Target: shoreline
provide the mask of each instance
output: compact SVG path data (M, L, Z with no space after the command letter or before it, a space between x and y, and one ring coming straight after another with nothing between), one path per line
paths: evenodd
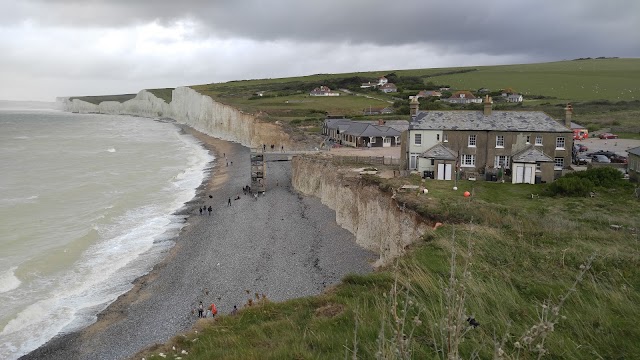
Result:
M210 172L196 190L196 196L175 214L185 216L186 224L174 240L175 244L151 271L135 280L131 289L120 296L97 316L96 322L79 331L56 336L45 344L25 355L20 359L112 359L127 358L148 347L191 329L198 318L191 313L199 301L216 303L221 314L226 314L236 305L241 307L247 299L246 291L264 293L273 301L318 294L327 286L340 281L343 276L350 272L365 273L373 270L370 263L376 256L356 245L352 235L335 224L335 213L323 206L318 199L305 199L292 190L290 183L290 164L271 163L269 173L278 179L267 194L256 201L242 194L242 187L249 183L248 161L249 151L244 146L215 138L197 131L188 126L175 123L182 131L194 137L216 157L209 166ZM213 208L213 215L199 215L198 208L204 204ZM228 206L227 198L242 197ZM227 159L234 163L226 167ZM336 255L344 259L336 262ZM312 221L309 212L314 214Z

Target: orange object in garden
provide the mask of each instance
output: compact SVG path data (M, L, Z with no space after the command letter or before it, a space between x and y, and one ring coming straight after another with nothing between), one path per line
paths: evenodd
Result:
M463 197L468 197L472 194L468 191L465 191L463 195L465 196Z

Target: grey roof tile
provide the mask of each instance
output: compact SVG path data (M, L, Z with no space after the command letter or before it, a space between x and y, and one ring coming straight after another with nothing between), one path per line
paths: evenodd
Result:
M489 116L485 116L482 111L427 111L419 113L411 124L409 129L442 130L513 131L546 132L571 132L569 129L543 112L537 111L493 111Z

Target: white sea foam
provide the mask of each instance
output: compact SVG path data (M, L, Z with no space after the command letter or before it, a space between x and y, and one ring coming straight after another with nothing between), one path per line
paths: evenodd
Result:
M114 148L109 148L107 151L111 153L115 153L116 151L116 149Z
M18 267L12 267L4 272L0 274L0 293L8 292L9 291L15 289L20 286L21 282L15 275L15 271Z

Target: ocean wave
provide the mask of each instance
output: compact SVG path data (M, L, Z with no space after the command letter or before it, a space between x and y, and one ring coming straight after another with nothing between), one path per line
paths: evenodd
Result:
M15 271L18 267L13 267L2 273L0 273L0 293L8 292L17 288L20 286L21 282L15 275Z

